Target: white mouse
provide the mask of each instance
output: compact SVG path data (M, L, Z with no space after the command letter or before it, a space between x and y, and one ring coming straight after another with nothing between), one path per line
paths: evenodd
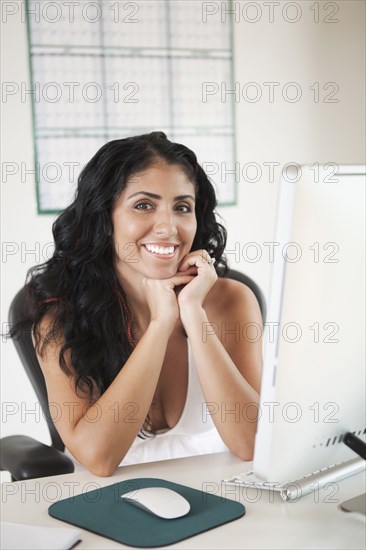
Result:
M121 495L122 499L152 514L164 519L175 519L186 515L190 510L190 504L185 498L178 493L170 489L162 487L149 487L132 491Z

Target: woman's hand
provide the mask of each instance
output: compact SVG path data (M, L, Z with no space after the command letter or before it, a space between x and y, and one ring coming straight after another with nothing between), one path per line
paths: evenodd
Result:
M167 279L155 279L145 278L143 281L143 288L150 311L151 317L150 321L156 321L160 322L169 329L173 330L176 322L179 318L179 308L175 288L181 285L184 285L191 282L196 277L188 273L177 273L174 277Z
M190 253L186 256L180 266L178 273L191 276L195 274L191 281L180 291L178 298L179 307L181 314L183 309L185 310L198 309L202 308L204 300L210 290L215 283L218 277L210 257L206 250L198 250Z

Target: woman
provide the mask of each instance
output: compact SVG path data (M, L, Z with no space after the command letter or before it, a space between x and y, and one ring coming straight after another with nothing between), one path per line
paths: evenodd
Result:
M149 134L110 142L103 146L85 167L80 176L75 200L57 219L53 227L55 250L51 260L32 270L29 285L29 316L25 323L32 326L35 349L45 378L49 401L58 404L62 413L55 424L65 445L73 457L96 475L109 476L121 462L130 463L229 449L244 461L252 459L256 424L255 417L242 413L258 402L261 366L261 342L250 342L242 337L242 329L248 322L262 324L259 308L253 293L243 284L217 276L216 268L227 268L223 256L226 239L225 229L215 220L215 191L192 151L182 145L170 142L161 131ZM233 327L241 328L233 335Z

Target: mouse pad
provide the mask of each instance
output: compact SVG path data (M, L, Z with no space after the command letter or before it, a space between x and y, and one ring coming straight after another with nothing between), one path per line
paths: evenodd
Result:
M156 547L175 543L239 518L245 514L245 508L241 503L182 485L156 478L134 478L65 499L51 505L48 510L51 516L58 519L129 546L140 547ZM187 499L191 507L190 512L185 516L175 519L162 519L121 499L122 494L147 487L164 487L174 490Z

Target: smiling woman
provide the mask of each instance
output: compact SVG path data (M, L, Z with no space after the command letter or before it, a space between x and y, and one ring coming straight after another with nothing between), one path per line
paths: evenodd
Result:
M207 326L231 326L236 323L261 323L261 315L254 294L242 284L222 277L226 271L224 253L226 232L215 216L216 199L214 189L193 152L183 145L170 142L162 131L114 141L103 146L84 168L79 178L75 200L56 220L53 227L55 249L53 257L44 264L31 269L27 286L29 301L27 317L12 330L13 337L26 326L32 328L34 345L45 378L49 400L58 404L62 414L56 427L65 445L75 459L97 475L111 475L118 465L220 451L228 448L242 459L252 459L256 422L239 414L251 405L257 406L261 367L261 341L237 340L212 331L207 339Z

